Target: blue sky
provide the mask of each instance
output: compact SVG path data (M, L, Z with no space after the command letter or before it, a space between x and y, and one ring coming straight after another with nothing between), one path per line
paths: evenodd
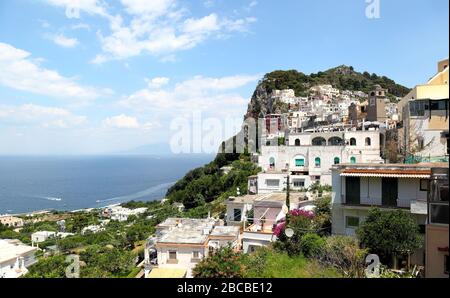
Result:
M409 87L424 82L436 72L436 61L448 57L448 0L393 1L380 0L379 18L366 18L367 0L189 0L123 0L111 1L89 0L6 0L0 2L0 117L0 154L98 154L124 151L141 145L167 142L176 131L170 129L171 121L177 117L192 118L192 110L201 111L203 117L222 119L229 117L241 119L257 82L265 73L278 69L296 69L306 73L321 71L342 64L352 65L358 71L368 71L387 76Z

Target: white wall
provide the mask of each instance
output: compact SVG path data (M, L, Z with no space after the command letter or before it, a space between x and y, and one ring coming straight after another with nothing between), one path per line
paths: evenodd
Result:
M207 249L203 247L197 246L181 246L175 245L171 247L169 246L159 246L157 250L158 260L158 266L161 268L173 268L171 269L180 268L187 269L187 277L192 277L192 270L196 265L198 263L192 262L193 254L194 251L198 251L200 254L200 258L207 257ZM177 256L178 264L168 264L169 255L169 251L177 251Z

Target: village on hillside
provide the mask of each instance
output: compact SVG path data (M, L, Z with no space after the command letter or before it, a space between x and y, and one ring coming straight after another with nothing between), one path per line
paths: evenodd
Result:
M274 107L273 113L263 115L265 126L259 140L258 152L244 154L232 162L217 163L220 173L210 167L216 177L197 186L206 188L220 178L224 188L209 197L197 191L191 201L184 199L185 190L178 184L162 202L132 202L116 206L75 212L49 212L41 214L0 217L0 277L64 277L66 273L66 255L80 256L81 277L117 277L150 278L173 277L284 277L287 273L295 277L448 277L448 209L449 115L448 63L447 59L437 63L436 75L423 84L418 84L404 97L393 97L382 85L374 85L370 92L340 90L331 85L311 86L307 96L298 96L293 89L271 90L270 97ZM374 272L367 272L366 257L370 254L378 255L380 263ZM190 180L201 179L194 172ZM208 170L202 170L207 178Z

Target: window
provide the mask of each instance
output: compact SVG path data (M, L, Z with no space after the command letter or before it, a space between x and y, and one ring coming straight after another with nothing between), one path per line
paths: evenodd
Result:
M410 115L413 116L424 116L425 114L425 110L428 110L428 103L424 101L412 101L409 106L410 108Z
M325 139L321 137L317 137L312 140L312 145L315 146L326 146L327 143Z
M200 252L198 251L194 251L193 254L193 259L200 259Z
M306 164L305 163L304 159L300 158L301 159L296 159L295 162L296 167L302 167Z
M367 146L371 146L371 140L368 136L365 140L365 145Z
M350 160L351 165L352 164L356 164L356 157L351 157Z
M321 176L314 176L314 178L316 182L320 182Z
M275 166L275 158L273 157L272 156L269 160L269 164L270 168L274 168Z
M420 191L428 191L429 187L429 180L425 179L420 179Z
M321 160L318 156L316 159L315 157L315 166L316 168L320 168L321 166Z
M177 260L177 252L175 251L169 251L169 260Z
M266 179L266 185L269 187L278 187L280 182L280 180L276 179Z
M300 146L301 144L300 139L296 139L295 142L295 146Z
M355 138L351 138L350 141L350 146L356 146L356 139Z
M359 217L347 216L346 219L346 227L349 228L357 228L359 225Z
M340 163L340 158L339 157L335 157L334 160L334 164L336 165Z
M242 215L241 209L234 209L233 212L233 220L236 221L241 221L241 213Z
M431 101L430 104L430 109L433 110L446 110L446 100L440 100L438 101Z
M305 185L305 180L303 179L294 179L293 182L294 187L299 188L303 188Z

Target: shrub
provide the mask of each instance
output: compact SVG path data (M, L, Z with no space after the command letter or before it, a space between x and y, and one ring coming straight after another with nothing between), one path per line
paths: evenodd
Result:
M323 250L326 241L320 236L316 234L313 234L309 233L304 235L303 235L300 240L300 249L302 253L305 257L315 257L319 258Z
M241 260L241 254L236 252L230 247L226 247L220 249L214 253L211 254L200 262L196 266L193 270L194 277L199 278L242 278L244 269Z
M368 251L360 248L358 240L352 237L344 236L331 236L326 238L324 247L320 260L321 263L327 266L331 266L339 270L344 276L351 277L364 277L365 257Z

